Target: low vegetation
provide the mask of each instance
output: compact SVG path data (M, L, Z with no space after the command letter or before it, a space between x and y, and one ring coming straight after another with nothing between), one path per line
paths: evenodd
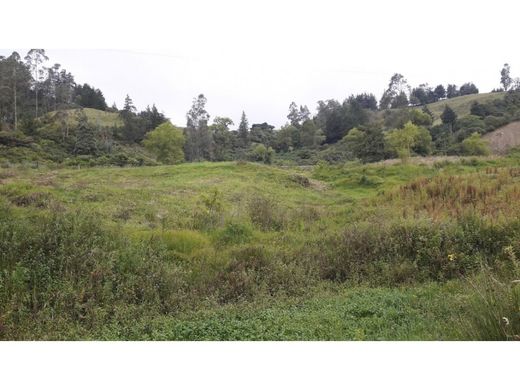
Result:
M430 165L320 164L311 171L271 167L249 163L205 163L174 166L131 168L49 169L9 168L0 171L0 250L2 254L0 281L0 334L3 339L349 339L513 339L518 336L517 289L520 226L519 222L520 174L516 156L494 160L467 160Z

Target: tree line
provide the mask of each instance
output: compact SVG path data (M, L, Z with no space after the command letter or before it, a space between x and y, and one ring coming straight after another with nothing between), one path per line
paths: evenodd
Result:
M38 130L59 127L58 135L53 139L73 155L89 155L110 154L114 143L146 146L162 162L248 160L270 163L276 155L301 162L323 160L334 162L356 158L368 162L398 156L405 159L412 154L452 154L469 153L463 142L470 137L474 142L481 135L513 120L520 119L519 79L511 76L510 66L506 63L500 73L501 88L495 90L508 92L505 97L485 104L474 103L471 108L471 115L461 118L447 104L439 118L435 117L427 105L446 99L479 93L477 86L470 81L458 87L454 84L431 86L425 83L412 88L402 74L394 73L379 102L371 92L351 95L341 102L335 99L319 100L313 116L307 105L289 104L286 124L277 129L266 122L250 124L244 111L236 128L232 119L221 115L212 119L206 109L207 99L203 93L195 97L187 114L185 127L174 127L154 105L141 111L137 110L131 98L127 94L121 111L114 105L108 107L101 91L87 84L76 84L73 75L58 64L47 66L48 57L43 49L31 49L23 59L15 51L8 57L0 57L0 124L3 131L0 142L18 144L4 132L11 129L35 137L47 132ZM108 128L93 128L82 108L88 108L117 113L121 124ZM73 114L76 125L71 130L70 118Z

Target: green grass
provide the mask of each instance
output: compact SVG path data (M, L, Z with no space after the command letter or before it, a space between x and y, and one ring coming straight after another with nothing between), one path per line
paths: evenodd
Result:
M95 128L108 127L122 127L122 121L118 113L104 111L91 108L83 108L83 111L87 117L89 124ZM77 125L76 117L79 111L78 109L69 109L64 111L68 114L68 124L72 126ZM51 118L57 113L53 111L46 114L46 117Z
M454 282L445 285L429 284L418 287L386 288L348 287L334 288L324 286L316 289L303 298L238 304L174 316L163 316L151 318L143 318L132 324L108 324L93 338L110 340L119 339L142 340L347 340L448 340L460 338L457 328L458 321L464 315L466 294L461 283Z
M503 98L505 94L503 91L498 93L484 93L461 96L428 104L428 107L434 115L436 124L440 122L440 117L446 105L448 105L454 110L458 117L462 117L470 114L470 109L473 102L477 101L480 103L484 103Z
M432 340L472 338L467 319L475 317L471 285L466 280L483 266L495 268L520 254L520 174L517 156L497 159L472 159L448 163L408 165L358 164L320 165L311 170L283 168L250 163L206 163L130 168L32 169L22 167L0 168L0 280L0 337L8 339L152 339L201 340Z

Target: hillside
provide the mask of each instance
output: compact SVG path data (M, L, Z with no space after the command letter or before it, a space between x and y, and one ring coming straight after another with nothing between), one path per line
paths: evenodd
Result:
M441 122L440 117L446 105L449 105L456 113L460 117L465 116L470 114L471 104L476 101L483 103L489 102L493 100L503 98L505 94L504 92L500 92L496 93L484 93L461 96L436 102L428 105L428 107L434 115L436 125Z
M86 115L88 119L89 124L95 128L106 127L121 127L123 123L122 122L117 112L111 112L103 111L91 108L83 108L83 111ZM69 109L64 111L67 115L67 123L72 126L77 125L77 116L79 112L79 109ZM56 115L56 111L53 111L46 114L45 117L47 119L53 119Z
M508 124L493 131L489 133L484 135L483 138L488 141L491 149L492 153L502 155L500 154L505 154L512 148L520 146L520 121L516 121Z

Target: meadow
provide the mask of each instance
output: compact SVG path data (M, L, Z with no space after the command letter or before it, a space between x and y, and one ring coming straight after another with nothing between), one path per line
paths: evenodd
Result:
M314 167L278 167L246 162L196 163L167 166L121 168L107 167L60 169L8 166L0 169L0 339L287 340L441 340L464 339L508 340L517 338L520 331L519 255L520 251L520 155L511 153L508 157L394 165L349 163L337 165L320 164Z

